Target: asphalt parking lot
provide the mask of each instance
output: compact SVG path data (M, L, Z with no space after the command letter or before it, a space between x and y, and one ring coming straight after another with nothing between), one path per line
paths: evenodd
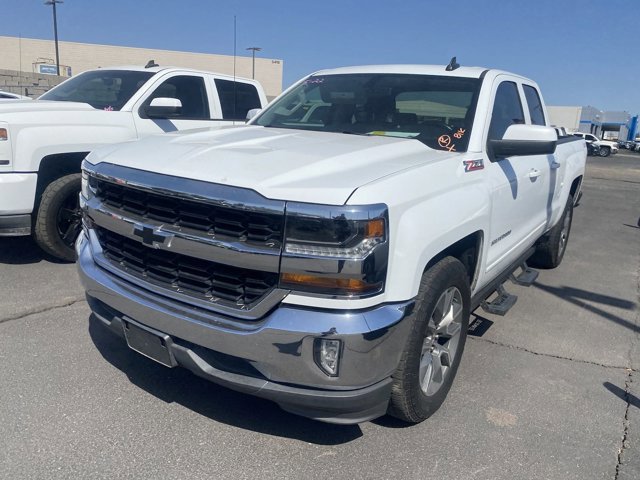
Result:
M127 349L121 340L88 323L89 312L73 266L47 261L29 239L0 239L0 364L0 477L9 479L96 478L292 478L609 479L640 479L640 224L640 155L623 151L610 158L590 158L582 200L577 208L567 254L560 269L542 272L533 287L508 286L520 299L506 317L494 317L477 310L482 328L468 341L460 372L443 408L420 426L405 427L387 417L357 426L325 425L288 414L269 402L233 392L199 379L183 369L168 370Z

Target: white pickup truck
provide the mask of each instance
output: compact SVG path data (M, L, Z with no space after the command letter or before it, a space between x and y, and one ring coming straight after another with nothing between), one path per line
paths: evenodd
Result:
M572 136L559 138L551 126L536 82L507 72L479 68L399 65L343 68L317 72L296 83L243 128L159 136L95 151L84 161L82 190L83 230L76 245L79 271L93 313L91 320L125 338L131 348L168 367L181 366L222 385L277 402L284 410L326 422L356 423L389 413L411 423L428 418L443 403L461 361L471 312L478 307L503 315L516 300L502 285L508 279L530 285L538 272L526 265L555 268L563 258L570 231L574 200L579 194L586 161L585 141Z
M85 72L66 81L32 102L4 100L0 104L0 236L34 235L39 245L50 254L64 260L75 260L73 245L80 229L80 216L77 199L80 188L80 165L86 155L100 145L126 141L164 132L244 123L247 111L266 105L266 97L260 84L253 80L236 78L214 73L177 68L162 68L151 62L145 67L125 67L102 69Z

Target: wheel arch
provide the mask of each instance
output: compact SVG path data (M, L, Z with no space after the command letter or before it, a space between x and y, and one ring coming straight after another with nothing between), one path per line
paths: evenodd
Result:
M445 257L450 256L456 258L462 263L466 270L469 278L469 284L472 292L474 288L479 276L480 261L484 242L484 233L481 229L467 235L440 251L429 260L423 269L423 273Z
M37 212L43 193L47 186L56 180L67 175L80 172L82 160L87 156L89 152L69 152L67 153L60 153L48 155L42 158L39 164L36 191L35 205L34 212Z

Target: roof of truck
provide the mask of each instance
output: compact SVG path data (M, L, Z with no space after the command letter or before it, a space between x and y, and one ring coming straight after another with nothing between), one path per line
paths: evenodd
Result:
M147 68L141 65L123 65L119 66L99 67L94 70L121 70L157 73L165 71L176 71L196 73L214 75L223 78L233 79L234 76L217 72L193 69L184 67L170 66L156 66ZM239 76L234 77L238 80L252 82L257 82L254 80Z
M530 81L526 77L508 72L495 69L490 69L483 67L471 67L461 66L448 72L445 65L396 64L398 65L373 65L342 67L317 71L313 75L353 74L360 73L387 73L406 74L433 75L457 77L472 78L480 78L485 73L491 72L492 75L498 75L503 74L515 76Z
M428 65L406 64L397 64L395 65L371 65L343 67L318 71L314 74L338 74L361 73L398 73L430 75L439 75L460 77L479 78L483 72L488 69L480 67L459 67L454 70L447 71L445 65Z

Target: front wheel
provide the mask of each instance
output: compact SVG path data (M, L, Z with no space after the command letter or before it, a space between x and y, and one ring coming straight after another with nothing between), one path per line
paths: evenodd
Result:
M460 261L452 257L446 257L424 272L416 301L416 307L408 320L413 322L412 329L396 372L392 376L393 380L392 391L388 412L392 416L411 423L419 423L434 414L444 401L451 387L461 359L466 340L470 311L470 287L466 269Z
M610 155L611 151L612 150L608 147L601 147L599 153L600 156L602 157L606 157Z
M81 231L81 213L79 205L79 197L81 186L81 173L65 175L49 184L43 192L37 214L34 235L39 246L50 255L65 261L75 261L76 257L74 247L75 241Z

